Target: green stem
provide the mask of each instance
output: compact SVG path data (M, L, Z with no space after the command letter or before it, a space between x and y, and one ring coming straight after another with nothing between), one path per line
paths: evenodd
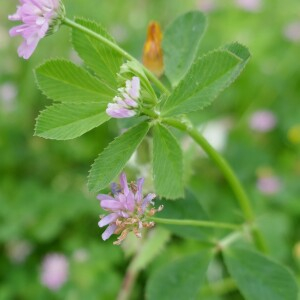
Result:
M142 248L141 244L138 250L135 254L128 267L127 268L125 275L121 288L117 297L117 300L129 300L131 297L132 290L134 286L140 270L136 268L134 268L135 262L138 258L141 253L142 249Z
M240 230L241 226L233 224L214 222L209 221L189 220L169 219L152 217L148 219L157 223L164 224L177 225L186 226L205 227L216 228L234 230Z
M220 168L232 189L235 195L239 205L244 215L245 219L248 223L252 225L255 221L255 217L251 205L251 203L240 182L231 168L227 162L207 141L196 129L189 125L181 121L173 119L164 119L163 121L164 123L183 131L189 134L193 139L209 156ZM257 227L251 225L251 234L254 242L257 248L263 252L267 252L266 244L260 232Z
M131 61L136 61L139 63L135 58L116 44L103 36L93 31L88 28L77 23L67 18L65 18L62 23L74 29L80 30L82 32L102 42L108 46L113 49L125 58ZM153 82L161 91L162 92L167 94L171 93L169 91L154 74L142 65L141 65L145 73L149 80Z
M129 300L131 297L132 290L137 278L139 272L134 270L131 270L130 265L126 272L125 276L123 280L122 286L120 290L118 295L117 300Z

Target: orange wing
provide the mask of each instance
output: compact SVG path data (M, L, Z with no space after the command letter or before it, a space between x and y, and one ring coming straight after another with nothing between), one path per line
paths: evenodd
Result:
M164 70L163 56L163 52L161 46L162 39L163 35L161 31L160 25L156 22L151 22L148 26L146 43L145 41L143 52L143 64L158 77L162 75Z

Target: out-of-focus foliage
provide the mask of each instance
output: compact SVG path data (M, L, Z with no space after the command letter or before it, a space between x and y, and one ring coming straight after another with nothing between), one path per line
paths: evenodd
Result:
M115 299L121 284L128 261L122 250L111 243L101 241L101 231L97 226L99 210L98 201L87 191L86 182L87 174L93 159L119 133L114 121L94 130L75 140L67 141L52 141L33 136L35 119L39 110L51 103L36 88L32 70L47 58L54 57L71 58L76 64L81 62L71 49L69 29L63 28L54 35L43 40L30 60L24 61L17 57L16 50L19 40L9 38L7 31L12 25L7 21L7 15L15 10L16 1L5 1L1 3L0 20L0 237L0 299ZM290 0L288 4L278 0L263 0L257 10L250 11L236 4L244 1L225 0L199 0L177 1L159 0L129 1L67 0L65 4L69 17L81 16L101 22L121 45L136 57L141 57L148 21L158 20L163 28L180 14L191 9L208 9L209 26L200 46L200 53L237 40L249 47L252 57L241 77L227 90L204 113L192 113L193 122L201 128L212 144L222 151L238 174L250 195L272 256L290 266L300 280L300 234L299 230L300 210L300 112L299 105L300 83L300 29L296 30L300 17L298 0ZM236 205L231 192L216 167L189 141L177 135L178 140L184 144L185 152L184 178L211 218L222 221L241 221L242 217ZM141 299L147 278L161 266L185 254L194 253L201 248L197 240L184 240L174 236L168 245L141 275L134 290L133 299ZM51 291L41 284L40 276L43 257L52 251L64 254L69 262L69 277L67 283L57 291ZM268 132L258 132L249 125L253 112L262 109L272 111L277 121L274 129ZM151 172L147 163L149 156L149 145L144 141L128 168L133 180L137 173L145 175ZM243 299L230 282L226 288L207 288L200 292L208 299ZM207 282L217 282L228 272L217 258L209 268ZM275 188L266 191L260 182L267 177L275 179ZM127 255L134 251L125 243ZM210 297L212 290L221 295ZM151 192L152 182L148 181L147 186Z

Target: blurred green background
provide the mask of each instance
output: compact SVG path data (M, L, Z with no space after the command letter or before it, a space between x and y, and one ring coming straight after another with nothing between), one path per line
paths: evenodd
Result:
M0 26L0 299L115 299L130 258L129 251L113 245L111 240L104 243L101 239L102 230L97 227L99 211L98 201L87 191L86 180L91 163L98 154L119 131L113 122L94 130L75 140L67 141L56 141L46 140L33 136L35 119L39 111L51 103L38 90L35 84L33 69L49 57L65 57L78 63L78 59L71 47L69 29L63 28L54 35L43 39L32 57L27 62L17 57L17 48L21 40L9 38L8 29L15 25L7 20L7 15L14 12L17 1L1 2ZM191 116L196 125L230 162L249 193L253 201L259 222L266 238L272 256L286 264L295 272L300 282L300 73L300 5L298 0L281 1L277 0L189 0L181 1L159 0L114 0L110 1L88 0L64 0L68 17L81 16L100 21L124 48L140 59L148 22L156 19L164 29L177 15L192 9L206 10L209 20L209 26L201 47L202 53L232 41L238 41L248 46L252 54L252 59L239 79L215 101L214 105L204 111ZM185 177L187 186L191 189L213 219L230 222L243 220L232 195L218 170L199 150L183 137L179 136L186 152ZM143 293L148 276L157 267L175 257L199 249L199 244L194 241L173 237L148 269L141 273L133 292L133 299L143 299ZM68 262L68 279L56 292L41 284L42 261L48 253L61 253ZM131 179L148 172L147 155L147 144L139 152L138 164L131 164L128 169ZM275 123L269 128L261 128L260 124L268 121L253 119L256 111L268 111ZM219 296L199 296L199 299L243 299L234 289ZM220 276L217 266L208 280L218 280Z

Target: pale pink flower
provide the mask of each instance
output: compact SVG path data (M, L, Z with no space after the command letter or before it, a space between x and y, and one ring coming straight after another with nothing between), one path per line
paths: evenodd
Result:
M9 32L11 36L15 36L19 35L23 37L23 42L18 49L19 56L25 58L23 59L28 59L32 54L36 48L40 40L48 34L54 32L59 26L64 15L65 11L63 6L60 0L19 0L21 5L17 7L16 13L7 17L12 21L19 21L24 23L12 28Z
M251 12L256 12L260 10L261 8L261 0L236 0L236 5L245 10Z
M253 113L250 118L249 123L250 128L256 131L261 132L267 132L271 130L276 126L277 120L276 116L270 111L266 110L260 110Z
M46 255L42 263L42 267L41 280L42 284L49 288L50 289L55 291L59 289L67 280L68 278L69 264L67 259L64 255L57 253L53 253Z
M16 264L20 264L23 263L32 252L33 250L33 246L29 241L25 240L15 240L8 242L6 245L6 251L9 258L12 262Z
M199 10L204 12L208 12L212 11L216 9L216 5L215 0L198 0L197 2L197 6Z
M142 192L144 180L143 178L138 179L136 183L131 183L128 185L125 173L120 174L120 187L115 183L112 184L112 195L100 194L96 197L100 200L100 206L105 210L109 212L109 214L105 216L101 216L101 219L98 224L100 228L109 225L102 235L102 239L106 240L113 234L121 234L118 239L114 244L120 244L126 237L129 232L133 231L137 237L141 237L141 228L150 228L154 226L154 222L147 222L147 216L152 216L163 208L161 207L157 210L148 206L153 205L152 201L156 196L155 194L151 193L144 197Z
M289 40L293 42L299 42L300 40L300 21L296 21L291 23L290 23L286 25L283 32L284 32L284 36Z
M119 88L118 90L121 95L114 97L113 102L108 104L106 111L108 115L114 118L127 118L132 117L137 114L136 110L138 107L138 102L140 95L140 81L139 77L134 76L131 80L127 80L125 88Z
M89 258L89 254L87 250L83 248L81 248L76 250L75 250L73 254L73 257L76 262L84 262L88 260Z
M279 191L281 187L281 182L279 178L275 176L271 175L267 175L269 176L264 176L260 177L257 181L257 187L260 192L266 195L273 195L279 192Z
M16 99L18 92L17 86L13 83L9 82L3 83L5 84L0 85L0 109L2 105L3 110L7 111L8 112L13 110L16 106Z

